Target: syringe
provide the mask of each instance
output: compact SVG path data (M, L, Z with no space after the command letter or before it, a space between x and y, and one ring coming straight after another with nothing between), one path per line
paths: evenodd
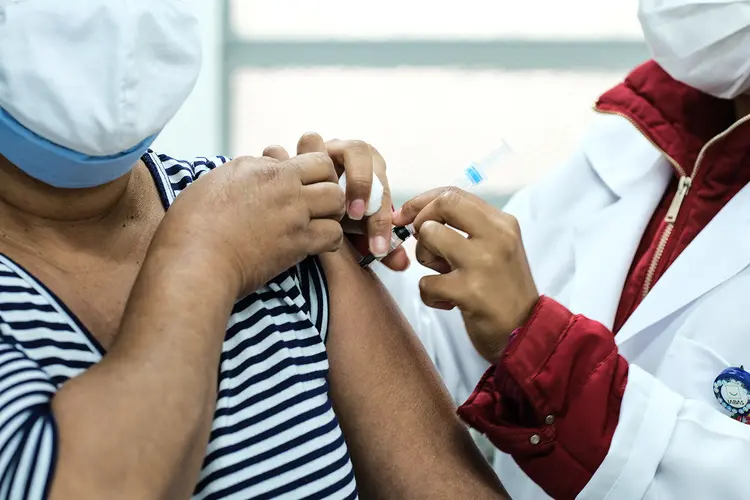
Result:
M449 185L467 191L472 191L486 180L488 172L497 168L511 151L510 147L503 141L500 146L480 160L472 163L462 171L462 175ZM390 247L386 257L398 248L410 237L414 235L414 228L412 224L405 226L397 226L393 228L390 241ZM368 266L376 260L380 260L386 256L377 258L372 254L368 254L360 260L359 265L364 268Z

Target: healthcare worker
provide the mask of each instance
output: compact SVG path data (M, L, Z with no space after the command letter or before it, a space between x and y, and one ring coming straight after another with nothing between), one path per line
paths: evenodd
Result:
M184 0L68 0L0 0L0 500L75 499L270 499L439 498L504 499L499 481L476 449L418 341L371 276L360 269L348 246L342 246L342 223L357 225L373 240L391 225L390 202L364 220L373 172L387 185L384 160L370 145L356 141L323 141L316 133L303 136L294 159L279 147L267 149L265 158L202 158L184 162L150 150L150 145L191 91L200 67L200 25ZM346 196L339 184L336 167L349 177Z
M461 190L428 193L409 201L395 217L396 225L416 221L418 260L438 274L412 270L407 276L417 277L425 306L416 304L415 289L389 275L390 287L428 347L453 393L459 398L469 384L479 383L459 412L466 422L483 433L496 445L495 469L513 499L746 499L750 494L746 478L750 455L750 376L743 366L750 366L750 138L750 1L640 0L639 17L654 59L635 69L624 82L601 96L595 107L599 114L579 151L547 179L518 193L503 213ZM466 356L469 340L481 355ZM468 240L445 225L467 232Z

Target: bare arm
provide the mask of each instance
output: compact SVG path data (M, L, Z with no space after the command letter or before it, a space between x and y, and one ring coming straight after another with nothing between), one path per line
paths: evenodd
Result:
M496 476L475 446L466 428L459 420L449 396L417 338L380 282L372 273L359 269L350 248L346 247L334 254L327 254L321 257L330 289L331 309L327 349L330 361L330 381L333 401L352 456L361 496L365 499L444 499L471 498L475 500L507 498Z
M223 275L214 258L194 253L157 250L150 253L134 286L117 341L101 363L65 384L53 400L52 407L57 422L59 437L59 456L50 494L50 499L156 499L160 498L185 499L191 496L204 455L215 407L219 359L227 321L239 286L232 286L231 272Z

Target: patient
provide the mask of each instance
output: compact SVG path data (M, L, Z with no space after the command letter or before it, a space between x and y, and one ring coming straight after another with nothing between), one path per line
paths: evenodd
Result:
M200 59L197 24L181 0L154 2L48 2L29 0L0 5L0 498L107 499L395 498L504 498L499 483L477 452L421 347L375 278L357 266L349 247L342 243L341 216L359 220L367 195L352 181L386 169L380 154L362 142L325 142L313 133L301 138L296 158L275 147L263 158L203 158L185 163L149 150L152 141L188 95L197 77ZM350 188L346 196L338 189L336 167L346 169Z

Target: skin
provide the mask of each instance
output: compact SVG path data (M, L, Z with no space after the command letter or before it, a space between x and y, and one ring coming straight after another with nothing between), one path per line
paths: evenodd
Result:
M299 139L297 147L297 151L324 151L333 159L338 175L347 170L347 179L346 206L347 216L341 223L349 240L361 256L371 253L377 257L383 257L388 249L392 225L392 200L386 172L386 162L374 147L362 141L344 141L337 139L326 142L316 133L306 133ZM366 218L362 218L371 193L373 175L379 179L384 188L381 207L376 214ZM380 262L395 271L403 271L409 267L409 259L404 249L398 248ZM289 155L282 146L274 145L266 148L262 154L266 157L288 159Z
M343 238L340 220L348 204L337 185L336 164L327 153L304 152L293 159L241 158L212 172L183 192L165 216L146 166L138 165L130 174L108 185L86 190L57 190L31 179L0 157L0 249L46 283L92 332L109 353L99 364L64 385L51 403L59 434L59 456L49 498L122 498L163 499L189 498L199 473L215 407L218 363L228 317L236 298L261 286L270 278L309 255L326 254L324 262L332 291L330 349L332 397L348 442L364 498L456 498L467 494L481 498L505 498L501 487L456 418L447 395L414 336L371 274L359 269L349 248L339 251ZM163 311L180 308L181 315L165 317ZM256 213L274 213L273 223ZM201 290L200 294L186 294L184 290Z
M461 498L491 499L508 498L494 473L478 451L467 431L456 415L454 406L433 365L413 331L386 290L374 275L358 266L355 252L347 244L340 251L321 256L331 294L330 332L327 347L331 366L330 381L334 406L352 454L360 495L364 499L452 499ZM298 144L298 153L325 151L327 146L319 136L312 134L304 137ZM287 152L280 148L272 152L279 161L288 158ZM375 157L375 164L383 161Z
M414 224L417 239L416 258L423 265L437 271L438 275L426 276L420 280L420 291L423 302L430 307L446 310L456 307L460 309L471 340L480 354L490 362L496 362L507 344L510 334L526 322L539 298L525 253L518 224L513 217L493 207L478 197L456 188L443 188L428 192L409 201L394 216L394 224ZM451 227L466 233L466 238Z
M92 332L108 352L101 363L65 384L51 402L59 434L58 460L49 498L190 498L202 463L216 402L217 369L227 321L235 298L262 285L266 280L309 254L337 250L343 238L338 219L343 215L344 201L331 160L325 154L314 154L284 162L243 158L207 175L184 193L165 217L153 197L155 188L145 189L148 172L140 165L128 177L92 190L62 191L43 186L5 162L0 166L0 249L38 276L53 278L48 284L87 325L115 326ZM275 210L273 226L252 215L263 209ZM240 244L254 231L256 246ZM180 309L181 315L165 315L163 311ZM201 290L192 295L185 290Z

